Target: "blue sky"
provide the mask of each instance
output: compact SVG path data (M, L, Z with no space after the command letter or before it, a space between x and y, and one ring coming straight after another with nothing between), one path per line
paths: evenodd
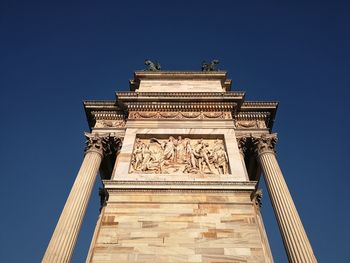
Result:
M84 131L88 130L82 103L84 99L114 99L114 91L128 90L128 81L136 69L143 69L144 58L159 60L165 70L198 70L202 60L220 59L220 69L227 70L233 82L233 90L245 90L247 100L276 100L280 102L274 129L280 135L277 148L279 162L319 262L347 262L350 256L349 199L348 189L350 141L348 137L349 126L350 26L350 5L345 1L287 1L283 3L279 1L27 1L10 1L2 0L0 4L0 37L1 143L0 151L1 179L0 255L3 262L40 262L83 157ZM94 190L72 261L84 262L98 213L98 183ZM287 262L282 242L264 184L264 194L262 211L275 262Z

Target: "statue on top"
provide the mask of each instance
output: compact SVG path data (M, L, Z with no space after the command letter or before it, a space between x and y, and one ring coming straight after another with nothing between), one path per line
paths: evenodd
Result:
M218 71L217 67L215 66L219 64L219 60L215 59L213 60L209 63L208 63L205 61L202 62L202 65L201 70L205 72L212 71Z
M146 59L144 63L145 63L146 66L147 64L147 68L143 71L160 71L161 69L161 65L156 61L154 62L150 61L152 60Z

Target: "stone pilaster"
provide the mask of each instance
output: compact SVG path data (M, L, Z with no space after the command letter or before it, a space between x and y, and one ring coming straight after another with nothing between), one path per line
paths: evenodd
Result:
M244 136L246 135L237 137L237 143L240 154L241 159L244 170L245 176L248 181L249 179L249 178L245 162L245 153L247 149L246 147L247 143L247 139L248 140L250 136Z
M113 153L115 149L119 148L120 143L119 139L109 135L101 136L97 134L89 134L85 134L87 140L84 159L81 166L66 202L47 249L42 262L70 262L71 258L82 222L91 194L92 190L101 162L104 155Z
M289 260L289 262L296 263L300 263L317 262L311 246L291 196L276 158L274 148L277 138L276 134L270 134L257 137L253 136L252 138L261 168L262 168L266 184L274 210L280 229Z

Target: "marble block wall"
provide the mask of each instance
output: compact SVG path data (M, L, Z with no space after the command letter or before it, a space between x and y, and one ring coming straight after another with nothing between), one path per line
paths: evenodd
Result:
M123 262L218 262L245 262L249 263L266 262L273 262L269 250L265 233L255 206L251 200L249 191L235 192L211 191L117 191L110 191L109 200L107 206L103 208L87 261L96 263Z
M139 92L223 92L224 90L220 80L142 80L139 87Z

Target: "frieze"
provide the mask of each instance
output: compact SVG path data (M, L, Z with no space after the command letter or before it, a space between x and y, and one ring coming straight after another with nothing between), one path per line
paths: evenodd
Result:
M96 122L94 128L124 128L126 124L127 123L123 120L96 120Z
M267 128L266 124L264 120L243 120L237 121L236 119L235 124L236 128L240 128L244 129L255 128L262 129Z
M142 139L137 137L134 146L129 173L147 173L170 174L228 174L229 172L228 159L223 140L218 138L216 139L194 139L170 136L167 138L154 138Z
M121 91L123 92L117 92L116 94L119 99L123 99L145 97L162 97L179 98L179 97L194 98L198 97L205 98L207 97L212 98L228 98L232 99L233 98L241 99L245 94L246 93L242 91L224 92L127 92Z
M131 111L130 110L128 119L232 119L232 115L231 112L222 111L214 112L191 111L136 111Z

